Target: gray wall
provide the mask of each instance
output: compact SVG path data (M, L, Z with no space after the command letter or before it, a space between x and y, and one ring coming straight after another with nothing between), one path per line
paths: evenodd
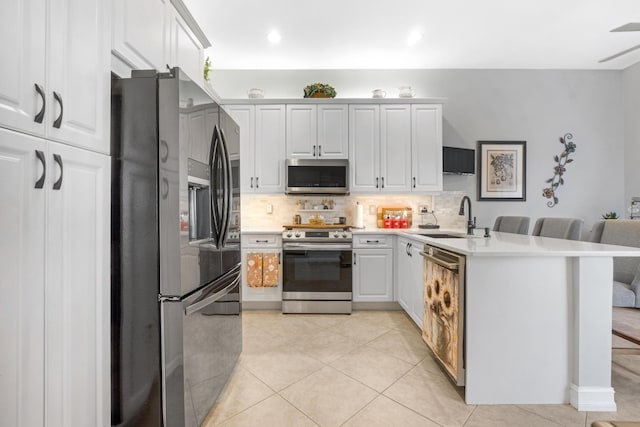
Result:
M625 124L625 203L629 203L632 196L640 197L640 88L640 63L639 63L623 71L623 88Z
M246 98L246 90L255 87L263 89L267 98L302 98L303 86L315 82L324 82L335 86L339 97L369 98L373 89L380 88L387 91L389 97L395 97L399 86L410 85L415 88L417 97L448 97L444 107L444 145L475 148L477 140L527 140L527 202L474 202L474 212L480 225L491 225L497 215L527 215L535 218L544 216L579 217L585 219L586 231L604 212L617 211L619 215L626 212L624 160L625 152L623 85L622 71L500 70L292 70L259 71L213 70L213 86L223 99ZM568 165L564 185L558 189L559 204L553 208L546 207L547 200L541 196L546 180L552 177L554 164L553 157L563 150L558 138L567 132L573 133L577 151L571 156L575 161ZM444 180L444 190L463 191L476 199L476 177L447 176ZM640 72L635 72L632 80L638 85Z

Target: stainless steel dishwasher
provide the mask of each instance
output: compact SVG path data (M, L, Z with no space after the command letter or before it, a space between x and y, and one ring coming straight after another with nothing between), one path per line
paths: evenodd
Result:
M452 378L457 386L465 385L464 355L464 312L465 256L433 246L425 244L424 251L419 253L424 257L423 277L424 281L424 312L422 337L442 365Z

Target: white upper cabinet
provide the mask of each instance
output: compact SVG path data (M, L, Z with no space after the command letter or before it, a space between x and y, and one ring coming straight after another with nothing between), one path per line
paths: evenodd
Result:
M105 153L109 153L109 100L110 88L109 59L109 19L108 2L97 0L52 0L48 3L44 1L21 0L1 2L0 11L0 32L5 40L16 40L18 43L3 43L0 49L4 62L0 87L0 125L88 149Z
M170 33L168 49L169 51L169 58L167 62L170 67L179 66L190 78L201 86L205 85L203 74L204 68L204 49L185 21L172 6L169 8L170 24Z
M379 174L380 168L380 105L349 105L349 132L350 188L352 192L372 192L379 191L380 185L380 178Z
M287 158L317 158L317 106L306 104L290 104L286 106L286 152Z
M288 104L286 119L287 132L286 136L287 158L318 159L324 158L331 159L348 159L348 105L332 105Z
M317 128L317 133L318 155L320 158L341 159L347 159L349 154L348 144L349 126L349 114L347 105L318 105Z
M412 124L411 130L412 134L412 191L442 191L442 144L442 106L435 104L415 104L411 106Z
M379 106L381 118L380 123L380 191L385 192L409 192L411 188L411 106L391 104Z
M284 162L286 150L285 145L286 132L285 125L286 121L285 116L286 112L285 105L225 105L224 108L239 126L240 139L241 175L241 192L284 193Z
M46 98L45 73L45 51L46 5L45 0L13 0L0 2L0 41L0 57L4 58L0 74L0 125L36 134L44 134L44 115ZM41 118L36 118L42 110Z
M112 30L112 52L134 69L147 69L166 70L166 64L165 58L169 55L166 51L169 29L168 5L169 0L138 0L134 1L120 0L112 0L113 25Z

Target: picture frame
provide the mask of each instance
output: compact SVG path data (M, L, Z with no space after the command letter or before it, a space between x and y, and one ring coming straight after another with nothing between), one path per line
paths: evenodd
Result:
M526 201L526 141L477 141L477 148L478 192L477 201Z

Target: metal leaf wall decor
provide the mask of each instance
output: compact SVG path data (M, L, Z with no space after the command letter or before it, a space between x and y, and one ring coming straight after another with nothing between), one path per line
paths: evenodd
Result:
M553 207L558 204L559 200L555 193L559 186L564 184L563 176L566 171L566 164L573 162L573 159L569 159L569 155L575 152L576 148L576 144L571 141L574 136L570 133L566 133L564 136L559 138L560 143L564 145L564 151L559 155L554 156L554 160L558 163L554 168L554 176L545 182L551 185L543 189L543 197L550 199L547 203L547 207Z

